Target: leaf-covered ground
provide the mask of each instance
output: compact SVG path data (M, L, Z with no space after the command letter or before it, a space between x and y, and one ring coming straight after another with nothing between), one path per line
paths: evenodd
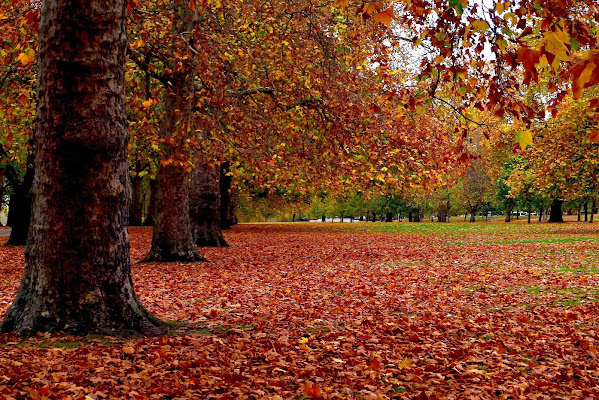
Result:
M210 262L183 265L139 262L150 248L151 229L131 228L134 283L140 299L151 311L171 325L172 335L133 339L42 335L22 342L13 335L0 335L0 398L119 398L156 399L193 398L308 399L465 398L534 399L598 398L599 394L599 282L599 225L572 223L559 225L491 224L305 224L240 225L225 234L231 248L201 249ZM0 318L17 291L23 264L22 248L0 247Z

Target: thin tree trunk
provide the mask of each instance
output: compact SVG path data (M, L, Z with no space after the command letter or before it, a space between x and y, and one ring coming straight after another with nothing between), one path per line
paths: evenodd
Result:
M530 203L529 203L527 219L527 223L529 224L531 223L531 219L532 207Z
M548 222L553 223L559 223L564 222L563 220L562 211L562 207L563 201L558 199L554 199L551 205L550 217Z
M136 175L135 177L131 177L132 187L132 195L131 212L129 224L131 226L142 226L142 213L143 209L142 194L142 178Z
M587 222L588 222L588 200L585 200L584 207L584 221Z
M35 171L34 168L34 155L30 153L27 159L27 167L25 175L22 182L18 182L18 178L14 177L12 186L13 188L13 193L10 197L9 212L7 224L11 227L11 233L7 245L18 246L25 246L27 240L30 227L32 199L32 195L31 191L34 180Z
M219 181L220 187L220 195L221 201L220 212L221 214L220 221L222 229L231 229L231 227L237 223L235 215L235 204L232 200L231 186L232 184L232 177L229 173L229 163L226 162L221 164Z
M544 209L541 207L539 210L539 215L538 222L542 222L543 212L544 214Z
M192 172L190 202L190 214L193 238L196 245L213 247L228 246L223 236L221 229L221 223L220 184L219 180L220 172L220 168L198 165Z
M511 222L511 215L513 211L513 206L506 206L506 208L505 213L506 211L504 222Z
M164 116L160 123L160 136L169 140L170 145L165 148L166 159L161 162L158 169L157 213L155 217L151 249L145 261L168 261L191 262L204 260L197 250L193 240L189 210L189 176L186 165L188 161L183 151L185 142L192 130L194 84L193 65L191 59L182 60L178 71L172 74L170 87L164 87ZM192 14L188 4L184 2L174 3L175 10L171 33L174 41L192 30L193 21Z
M324 215L322 215L321 220L322 222L326 222L326 216Z
M153 226L155 219L157 207L157 195L158 187L156 179L151 179L149 183L148 192L148 200L147 211L146 216L144 220L144 226Z
M594 215L596 210L596 202L594 198L592 201L591 209L591 213L589 221L589 223L593 223L594 219Z
M126 9L124 0L115 0L109 3L97 1L47 0L42 5L39 37L38 102L34 140L35 156L35 177L33 187L32 223L25 252L25 271L19 290L0 327L1 332L14 331L22 335L32 335L38 331L62 331L82 335L92 332L118 334L128 332L163 333L162 323L143 308L135 296L130 273L129 246L127 223L131 190L127 162L128 136L124 93L125 37Z

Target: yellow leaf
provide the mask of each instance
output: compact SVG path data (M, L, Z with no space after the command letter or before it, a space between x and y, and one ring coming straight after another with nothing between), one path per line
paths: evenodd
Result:
M533 144L532 135L530 131L529 130L525 130L520 132L517 134L516 144L517 142L519 144L521 149L525 150L527 146L531 146Z
M504 3L500 3L498 2L495 7L496 12L501 15L505 10L505 5Z
M471 25L476 31L483 32L484 32L491 27L489 25L486 21L482 20L479 19L472 22Z
M411 368L411 360L407 358L406 357L403 361L398 364L398 368L400 369Z
M149 100L145 100L147 101L142 102L142 106L147 109L152 106L153 102L150 98Z

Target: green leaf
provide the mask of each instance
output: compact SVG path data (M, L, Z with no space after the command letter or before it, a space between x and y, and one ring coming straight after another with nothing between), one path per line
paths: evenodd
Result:
M570 40L570 45L572 50L574 51L578 51L580 44L576 39L571 37Z
M463 6L461 0L450 0L449 3L450 7L454 7L456 10L459 16L461 16L463 13Z

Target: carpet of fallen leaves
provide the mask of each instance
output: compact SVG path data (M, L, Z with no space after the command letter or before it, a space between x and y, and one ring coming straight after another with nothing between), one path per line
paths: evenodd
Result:
M41 335L24 341L11 334L0 335L0 397L43 399L76 398L193 399L376 399L399 398L417 399L454 398L544 399L597 398L599 394L599 234L594 224L419 224L243 224L226 233L230 248L201 249L210 262L190 264L139 262L150 248L150 228L131 228L133 278L139 298L154 314L170 323L171 335L130 339L91 336ZM0 250L0 318L15 294L22 273L23 249L3 246Z

